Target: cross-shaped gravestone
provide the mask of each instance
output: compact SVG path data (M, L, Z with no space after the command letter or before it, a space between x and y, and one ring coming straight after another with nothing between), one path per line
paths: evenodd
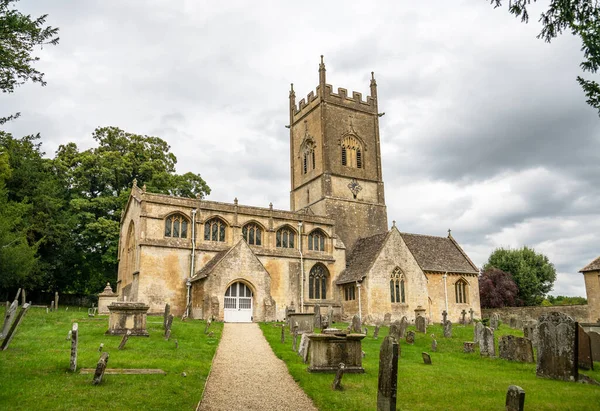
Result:
M473 308L470 308L469 312L470 314L470 323L472 324L474 320L474 312Z
M463 309L461 312L461 324L465 325L466 323L466 310Z
M447 313L445 309L442 313L443 321L442 320L442 325L444 325L446 323L447 319Z

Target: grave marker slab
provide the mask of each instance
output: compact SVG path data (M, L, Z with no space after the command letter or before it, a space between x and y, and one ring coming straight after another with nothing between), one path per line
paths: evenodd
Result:
M352 319L351 330L354 333L362 333L361 325L361 321L359 316L358 315L354 315Z
M422 333L426 333L427 327L426 321L425 317L419 316L415 319L416 330Z
M466 314L467 314L466 310L463 309L461 312L461 314L460 323L463 325L467 324L466 323Z
M390 325L389 331L388 335L393 338L397 341L401 338L400 333L401 324L397 319L395 322Z
M484 327L482 338L479 343L480 351L480 355L483 356L495 357L494 332L493 328L488 327Z
M15 300L10 305L5 312L5 317L3 326L2 331L0 335L0 338L4 338L7 335L10 328L16 315L18 306L18 302L19 301Z
M30 307L30 304L26 303L21 308L4 339L1 346L0 345L0 350L6 350L11 341L15 334L17 329L24 317Z
M522 362L533 363L534 359L533 349L531 340L522 337L518 337L511 335L506 335L501 337L498 343L499 347L499 357L506 360Z
M334 322L334 311L332 306L330 306L329 305L327 314L329 326L330 324L331 326Z
M285 327L286 326L282 325L281 330L281 338L280 336L281 343L285 343Z
M471 325L474 321L474 312L473 308L470 308L469 312L470 314L470 318L469 322Z
M415 333L412 331L408 331L406 335L406 342L409 344L414 344L415 338Z
M408 326L408 320L406 316L403 316L400 321L399 335L401 339L405 337L406 330Z
M320 305L318 304L317 303L314 307L314 320L313 324L314 328L316 328L320 329L322 324L321 325L322 321L320 310Z
M600 334L594 331L591 331L587 334L589 334L592 352L592 355L593 361L600 361Z
M78 323L73 323L71 332L71 344L70 367L71 372L75 372L77 368L78 341Z
M435 339L432 340L431 351L433 352L437 352L437 340Z
M108 352L103 352L97 364L97 365L92 383L93 385L97 385L101 383L102 381L103 376L105 372L109 357L109 356Z
M170 336L173 319L174 318L173 314L169 314L169 315L167 318L167 320L165 328L165 339L168 339Z
M424 363L424 364L428 365L432 365L431 358L429 354L425 352L422 352L422 356Z
M386 313L384 314L383 325L386 326L390 326L391 322L391 313Z
M378 339L379 329L380 331L380 327L381 326L377 325L376 324L373 336L374 339Z
M344 372L345 367L344 363L340 363L333 382L332 385L332 389L335 390L342 390L341 382Z
M168 318L170 314L170 304L166 303L163 318L163 327L166 331L167 327L167 324ZM205 332L206 334L206 331Z
M523 411L524 409L525 392L520 386L511 385L508 389L506 397L505 407L506 411Z
M388 335L384 338L380 348L378 378L377 411L396 411L397 382L398 370L399 346L398 341Z
M118 345L118 350L122 350L124 349L127 342L132 333L131 334L131 330L127 330L126 334L124 335L123 336L119 346Z
M492 328L494 330L498 329L500 320L499 318L499 314L495 313L493 313L490 319L490 328Z
M474 327L474 333L473 342L477 344L478 344L482 337L484 326L482 322L477 322Z
M444 325L447 321L447 311L444 310L442 313L442 325Z
M577 323L570 317L562 313L556 312L550 312L539 317L538 322L538 331L537 362L536 373L538 377L542 377L570 381L578 381L577 353Z
M586 370L593 370L592 350L591 345L590 337L580 325L578 325L578 364L579 368Z
M298 353L302 358L303 362L306 363L308 358L308 355L310 347L310 340L307 333L303 333L301 337Z
M446 338L451 338L452 336L452 322L450 321L445 321L443 329L445 339Z
M473 353L474 351L474 347L475 343L473 342L463 342L463 352L466 353Z

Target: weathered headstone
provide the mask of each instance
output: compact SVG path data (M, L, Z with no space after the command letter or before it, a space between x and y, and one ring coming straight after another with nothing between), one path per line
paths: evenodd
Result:
M22 290L21 299L21 305L24 305L26 302L26 290L24 289ZM30 304L31 306L31 301Z
M69 330L66 340L69 341L71 341L72 335L72 330Z
M474 351L474 347L475 343L473 342L463 342L463 352L466 353L473 353Z
M477 322L474 327L474 331L473 342L477 344L479 344L480 341L482 337L484 326L482 322Z
M179 348L179 344L177 338L175 341L175 348L178 349Z
M320 310L320 306L319 304L315 304L314 309L314 327L320 329L321 327L321 322L322 320Z
M332 306L329 306L328 308L327 315L329 323L329 325L332 325L334 322L334 310Z
M108 362L109 356L108 352L103 352L98 362L92 383L93 385L97 385L101 383Z
M593 361L600 361L600 334L594 331L591 331L587 334L589 334L592 352L592 355Z
M386 326L390 326L391 322L391 313L386 313L384 314L383 325Z
M215 337L214 336L214 332L212 331L211 331L208 333L208 337L211 338Z
M167 320L165 328L165 337L167 340L170 336L173 319L174 318L173 314L169 314L169 315L167 318Z
M481 340L479 342L480 351L480 355L483 356L495 357L494 333L494 330L489 327L484 327Z
M443 328L444 337L447 338L451 338L452 336L452 322L448 320L448 321L445 322Z
M345 365L344 363L340 363L333 382L332 385L332 389L335 390L342 390L341 382L344 373Z
M78 323L73 323L71 333L71 344L70 367L71 372L75 372L77 368L78 341Z
M445 309L442 313L442 325L444 325L447 321L447 312Z
M499 349L499 356L500 358L512 361L525 362L533 363L534 361L533 349L531 340L522 337L518 337L511 335L505 335L500 338L498 343Z
M398 372L399 345L397 340L388 335L384 338L380 348L378 379L377 408L378 411L396 411L397 380Z
M58 311L59 306L58 301L59 303L59 294L56 290L55 294L54 303L54 309Z
M50 310L52 312L54 312L54 308L55 302L53 301L51 301Z
M302 333L298 353L302 358L303 362L305 363L307 362L310 346L310 340L307 333Z
M400 323L397 319L395 322L390 325L388 335L395 339L397 342L401 338L400 335L400 327L401 327Z
M94 307L88 309L88 317L94 317L96 313L96 310L98 310Z
M510 328L517 328L517 321L516 317L512 316L509 319L509 324Z
M416 330L422 333L426 333L427 327L426 321L425 317L419 316L415 319Z
M506 411L524 411L525 392L520 386L511 385L508 389L506 397L505 408Z
M365 326L363 329L363 335L364 333L366 337L368 334L368 327Z
M499 314L495 313L494 312L490 318L490 329L491 327L494 331L495 330L499 328L499 323L500 319L499 318Z
M21 308L4 339L1 346L0 345L0 350L6 350L11 341L15 334L17 329L24 317L30 307L30 304L26 303Z
M295 329L293 336L292 346L292 350L295 352L297 352L297 348L298 340L297 342L298 336L298 334L296 330Z
M102 342L99 346L98 352L102 352L104 345Z
M126 334L124 335L123 336L119 346L118 345L118 350L120 350L124 349L126 344L128 340L131 335L131 330L127 330Z
M167 303L165 306L163 317L163 327L166 331L167 325L167 321L170 314L170 304ZM205 333L206 335L206 331L205 329Z
M354 333L360 333L362 332L361 325L361 321L359 316L358 315L354 315L352 319L351 330Z
M460 323L463 325L467 324L466 323L466 314L467 314L466 310L463 309L461 312L461 314Z
M524 337L530 339L532 342L533 346L537 346L537 340L538 342L537 333L537 321L533 320L528 320L523 323L523 329Z
M373 338L376 339L378 338L379 330L380 330L380 326L377 324L375 327L373 335Z
M565 314L557 312L550 312L539 317L538 324L537 364L536 371L537 376L568 381L578 381L577 353L577 323L570 317Z
M10 306L6 308L4 322L1 334L0 333L0 338L4 338L7 335L10 328L16 315L18 306L18 301L14 300Z
M470 308L469 312L470 316L469 324L470 323L471 325L474 321L474 312L473 308Z
M409 344L414 344L415 338L415 333L412 331L408 331L406 335L406 342Z
M408 326L408 320L406 316L403 316L400 321L399 334L400 338L404 338L405 336L406 330Z
M282 345L284 342L285 344L285 327L286 326L282 325L281 330L281 337L280 337Z
M593 365L591 344L590 337L580 325L578 325L578 364L579 368L586 370L593 370Z
M431 351L433 352L437 352L437 340L434 338L432 341L431 347Z
M422 356L424 363L424 364L428 365L432 365L431 358L429 354L425 352L422 352Z
M204 333L207 334L212 323L212 321L210 318L206 320L205 326Z

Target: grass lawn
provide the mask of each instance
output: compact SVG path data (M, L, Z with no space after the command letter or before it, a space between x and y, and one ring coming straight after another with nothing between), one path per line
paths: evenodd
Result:
M427 334L416 333L415 345L408 345L404 340L400 342L401 353L398 368L397 408L403 410L504 410L505 396L509 385L518 385L526 391L525 410L600 410L600 386L556 381L537 378L535 373L536 365L512 362L500 359L481 358L479 353L467 354L462 353L463 341L473 341L473 327L453 325L453 338L444 339L441 325L428 326ZM312 399L320 410L376 410L379 351L381 341L388 333L388 327L381 327L379 340L372 339L374 327L369 327L369 336L362 340L362 348L366 355L363 360L364 374L345 374L342 381L343 392L331 391L331 384L335 374L310 374L299 356L291 350L292 338L287 333L285 345L280 342L280 329L264 322L260 327L276 355L285 362L292 376ZM509 334L522 336L522 332L503 326L495 334L496 338ZM595 370L584 373L600 382L600 363L595 362ZM421 352L429 352L432 358L432 365L424 365ZM436 335L438 352L431 352L431 333ZM343 329L348 325L337 323L335 327Z
M201 398L215 351L222 333L222 323L214 323L210 326L215 336L211 338L204 334L205 321L190 320L185 322L174 319L170 341L164 341L163 316L147 316L147 327L150 337L130 337L124 350L117 351L121 336L104 336L108 326L108 316L87 317L87 309L72 307L67 312L63 306L59 312L46 314L46 309L31 308L26 315L8 349L0 352L0 410L27 410L90 409L113 410L136 409L161 410L193 410ZM101 342L110 355L107 368L158 368L166 371L167 375L105 375L101 385L92 386L92 376L69 372L71 342L65 340L73 322L79 322L78 368L95 368L100 355L98 349ZM175 340L179 341L179 348L175 349ZM0 310L3 320L5 308Z

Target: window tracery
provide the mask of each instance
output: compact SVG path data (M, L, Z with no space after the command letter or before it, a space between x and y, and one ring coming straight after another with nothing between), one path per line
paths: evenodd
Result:
M455 284L456 303L467 303L467 284L465 280L461 279L459 279Z
M225 242L225 236L226 226L225 222L220 219L216 217L209 220L205 223L204 230L204 240L208 241L212 241Z
M341 142L341 157L342 165L354 168L363 168L363 149L361 144L359 140L355 137L351 135L346 135Z
M311 268L309 276L309 299L326 299L328 271L322 264L317 264Z
M324 233L319 230L315 230L308 235L308 248L309 250L318 251L325 251L325 237Z
M390 287L391 303L406 303L406 292L405 277L400 268L396 267L392 273L390 279Z
M283 227L276 232L276 248L295 248L295 232L289 227Z
M187 238L187 232L188 222L186 218L180 214L175 214L170 216L165 219L165 228L164 235L165 237L182 238Z
M262 228L255 223L251 223L245 225L242 229L242 234L244 238L249 245L253 245L262 246Z

